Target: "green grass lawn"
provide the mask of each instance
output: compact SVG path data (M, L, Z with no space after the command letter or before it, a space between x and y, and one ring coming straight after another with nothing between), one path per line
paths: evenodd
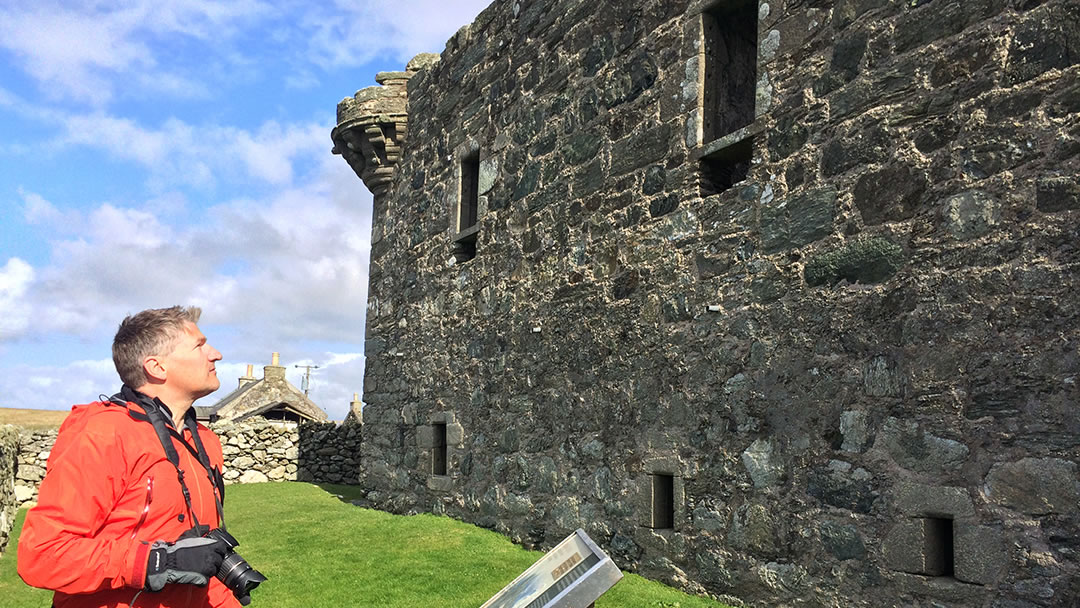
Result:
M499 534L444 517L428 515L399 516L353 506L329 494L326 490L348 495L349 487L284 483L228 486L226 512L230 532L240 541L238 552L270 580L252 592L253 606L280 608L304 608L324 606L374 606L392 608L478 608L543 554L520 549ZM722 608L720 603L686 594L635 575L627 575L596 603L597 608ZM15 570L15 543L26 511L20 511L10 545L0 560L0 595L6 608L44 608L50 605L51 593L23 585Z

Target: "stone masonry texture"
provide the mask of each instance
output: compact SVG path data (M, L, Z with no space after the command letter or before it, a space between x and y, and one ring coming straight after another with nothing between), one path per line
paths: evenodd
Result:
M0 425L0 555L3 554L8 545L10 533L14 524L16 511L19 503L16 497L16 475L19 444L19 434L15 427L8 425Z
M210 426L220 439L224 458L224 476L226 483L249 483L291 481L322 482L341 484L357 484L359 472L358 457L362 435L362 425L308 422L299 425L254 420L237 423L217 423ZM8 448L3 433L7 428L13 435L10 447L14 466L10 473L12 489L10 500L14 507L29 506L36 502L38 487L45 474L49 457L57 435L57 430L30 430L0 426L0 447L4 447L3 457L8 458ZM0 466L0 484L4 484L5 470ZM0 501L7 501L6 495L0 489ZM5 523L0 515L0 524Z
M500 531L522 545L546 549L580 526L624 568L698 593L769 606L941 606L1010 608L1072 605L1080 595L1080 414L1080 279L1080 5L1073 0L781 0L753 5L675 0L498 0L449 40L439 59L407 73L407 114L396 91L394 111L339 124L334 143L350 163L348 140L371 151L354 169L378 168L370 270L360 479L370 504L389 511L442 513ZM656 476L671 476L673 513L654 518ZM748 46L757 59L734 71L711 63ZM462 192L477 192L475 229L461 224ZM715 90L742 101L735 110L708 101Z

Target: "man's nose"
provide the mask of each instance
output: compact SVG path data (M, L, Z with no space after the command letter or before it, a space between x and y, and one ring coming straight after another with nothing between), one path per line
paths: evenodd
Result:
M211 347L211 353L209 359L211 361L217 361L223 358L222 354L215 348Z

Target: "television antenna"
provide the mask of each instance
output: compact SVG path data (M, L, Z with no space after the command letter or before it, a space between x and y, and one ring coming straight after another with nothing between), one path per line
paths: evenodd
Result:
M320 367L317 365L295 365L296 368L301 368L306 369L302 381L302 385L301 387L304 393L305 397L307 397L309 392L310 384L310 377L312 369L317 369Z

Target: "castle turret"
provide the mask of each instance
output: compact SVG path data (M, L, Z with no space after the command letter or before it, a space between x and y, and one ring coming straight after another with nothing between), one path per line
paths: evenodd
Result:
M400 159L402 145L407 134L407 82L418 71L438 61L439 55L424 52L409 62L404 72L379 72L375 79L381 85L361 89L352 97L344 98L337 106L338 125L332 131L331 135L334 145L332 152L343 157L372 193L377 205L391 182L396 164Z

